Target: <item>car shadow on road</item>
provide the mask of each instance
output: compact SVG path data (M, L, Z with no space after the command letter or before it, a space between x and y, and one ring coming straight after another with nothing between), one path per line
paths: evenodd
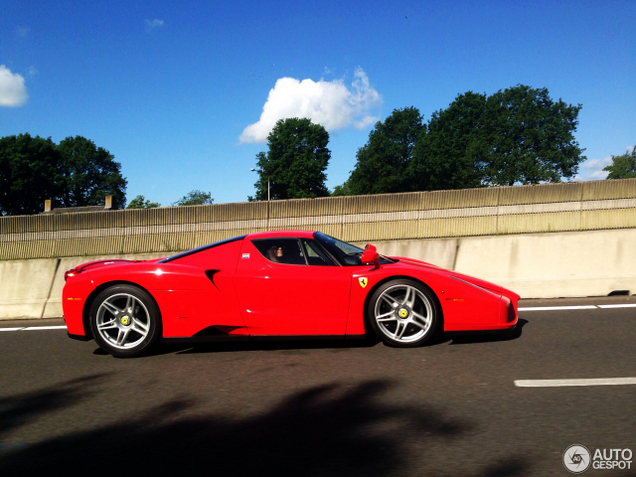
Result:
M226 415L209 410L188 399L171 399L129 419L106 423L101 426L46 439L34 444L8 449L0 453L0 475L46 475L54 468L59 474L100 476L155 475L190 475L252 476L263 474L287 476L429 475L447 471L429 449L429 445L452 446L472 431L473 424L452 418L439 408L389 403L381 397L395 385L386 380L368 380L355 385L327 384L307 388L290 394L265 412L242 416ZM31 413L41 415L55 412L60 402L75 403L87 398L81 398L82 382L62 386L54 395L49 388L31 394L29 406ZM525 461L506 461L487 468L486 472L473 475L504 476L521 475L529 471ZM8 411L17 409L23 396L3 399L2 418ZM22 423L18 420L9 421L0 434L0 440ZM408 446L412 442L427 443L417 453Z
M263 351L296 350L326 349L341 350L347 349L368 348L376 346L384 346L377 337L370 335L365 337L353 339L306 338L279 338L247 340L207 342L175 343L171 342L160 343L142 357L133 359L142 359L154 356L173 354L194 354ZM454 345L477 343L498 342L515 340L521 337L523 328L529 321L520 318L514 330L508 331L490 331L439 333L423 346L435 346L447 343ZM110 356L100 348L95 348L93 355Z
M170 354L195 354L214 353L256 351L262 351L328 349L336 350L362 348L369 348L378 345L380 341L373 337L357 339L322 339L318 338L306 339L278 339L258 340L187 343L182 344L162 343L154 348L148 356Z
M473 332L451 333L446 334L444 338L444 342L450 342L451 345L457 345L477 343L500 342L516 340L522 336L523 328L528 322L527 320L519 318L515 329L508 331L483 331Z

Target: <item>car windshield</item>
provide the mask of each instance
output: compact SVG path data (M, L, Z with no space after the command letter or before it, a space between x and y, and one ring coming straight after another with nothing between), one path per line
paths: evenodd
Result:
M315 240L323 247L342 265L349 266L362 265L361 256L364 251L363 249L348 243L319 232L315 232L314 235ZM395 261L383 256L381 258L381 264L392 263Z

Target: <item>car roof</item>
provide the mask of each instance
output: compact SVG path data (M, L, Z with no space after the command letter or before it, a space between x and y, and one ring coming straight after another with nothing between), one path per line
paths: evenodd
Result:
M281 230L279 231L271 231L248 234L245 238L249 240L258 239L262 239L282 237L291 237L312 238L315 232L314 231L300 230Z
M166 263L216 247L228 243L245 240L264 239L282 237L288 238L292 237L309 238L313 238L314 231L296 230L284 230L280 231L271 231L254 233L235 237L208 244L173 255L160 260L159 263Z

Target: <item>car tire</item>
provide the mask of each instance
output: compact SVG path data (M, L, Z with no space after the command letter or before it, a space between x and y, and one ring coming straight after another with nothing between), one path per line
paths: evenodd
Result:
M130 285L114 285L100 292L93 301L90 310L90 325L94 339L103 350L116 357L133 357L138 356L149 351L161 335L161 322L159 310L155 301L149 293L138 287Z
M366 315L369 323L375 334L387 345L395 347L414 347L422 345L434 336L438 325L440 314L436 298L432 291L420 283L413 280L403 279L396 279L384 283L374 291L368 302Z

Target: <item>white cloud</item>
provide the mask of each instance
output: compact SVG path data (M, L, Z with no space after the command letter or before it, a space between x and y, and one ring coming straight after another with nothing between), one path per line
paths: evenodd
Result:
M589 159L582 163L581 162L579 173L574 178L575 181L580 181L601 180L605 179L609 173L607 171L603 171L603 168L611 164L612 164L612 156L607 156L602 159Z
M29 27L21 26L17 26L15 32L16 30L16 35L21 38L26 38L29 34L31 30Z
M21 106L26 103L28 96L26 87L24 83L24 79L21 75L12 73L5 65L0 65L0 106L15 107Z
M602 159L591 159L584 162L581 166L583 169L592 170L602 169L608 165L612 164L612 156L607 156Z
M579 181L602 180L606 179L609 173L610 172L602 170L613 163L612 156L608 155L602 159L589 159L581 164L579 173L574 178L575 181ZM625 150L627 154L631 154L635 146L627 146Z
M160 19L155 18L153 19L145 19L146 31L150 32L151 31L158 28L162 28L163 27L165 23L164 21Z
M602 180L606 179L609 173L608 171L598 170L589 174L585 180Z
M369 111L383 103L380 94L370 86L367 74L359 67L355 72L353 81L350 87L346 87L343 80L326 81L322 79L317 82L310 79L299 80L294 78L284 77L277 80L275 86L270 91L259 121L246 127L239 138L241 143L265 143L269 134L278 120L291 117L308 118L313 122L321 125L329 131L341 129L352 126L361 130L379 119L370 115Z

